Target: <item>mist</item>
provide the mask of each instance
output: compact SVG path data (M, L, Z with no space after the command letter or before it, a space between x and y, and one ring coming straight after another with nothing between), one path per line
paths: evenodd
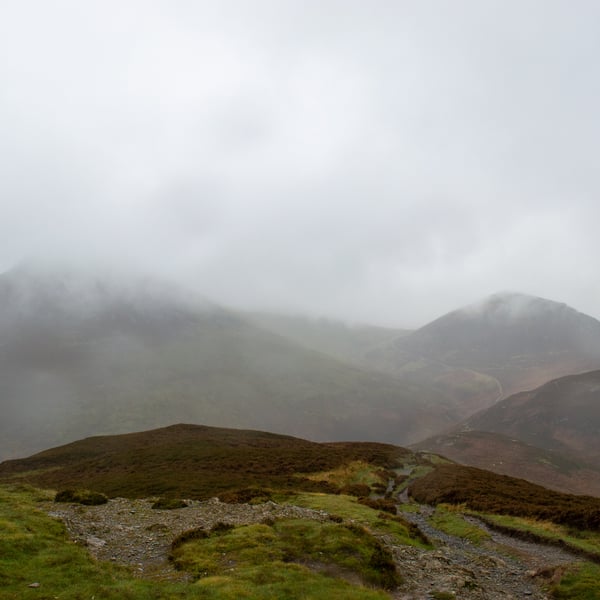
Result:
M599 184L595 160L600 124L595 114L600 100L598 20L600 9L595 2L473 2L318 2L90 2L24 1L0 6L0 165L1 238L0 271L29 259L164 279L232 308L283 311L398 327L417 327L446 312L500 290L513 290L563 301L598 318L600 298L596 259L600 252L597 233Z

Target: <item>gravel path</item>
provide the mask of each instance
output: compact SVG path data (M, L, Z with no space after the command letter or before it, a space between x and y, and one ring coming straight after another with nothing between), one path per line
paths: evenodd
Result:
M479 545L472 543L467 540L449 535L433 527L427 520L433 510L429 507L421 507L421 513L402 513L406 519L418 525L436 545L435 551L427 551L401 546L394 547L394 554L408 582L406 588L394 597L404 600L426 600L434 598L433 592L445 592L465 600L514 600L524 598L536 600L545 600L549 598L542 590L540 584L561 572L561 566L579 561L576 556L554 547L527 542L489 530L492 539ZM487 530L480 522L476 524Z
M307 518L322 521L328 520L328 515L323 512L293 506L281 505L270 502L258 505L222 503L217 499L202 502L190 501L187 508L171 510L156 510L151 508L153 502L149 500L132 500L116 498L103 505L91 506L45 503L42 507L49 515L61 519L75 541L86 546L95 558L133 567L140 576L155 579L185 579L186 575L174 570L168 560L171 543L175 537L185 531L197 528L209 529L219 522L236 525L257 523L269 519L294 518Z
M421 513L404 512L403 516L417 525L435 544L435 550L423 550L408 546L397 546L388 535L381 538L391 550L405 582L392 596L397 600L434 600L434 592L445 592L462 600L514 600L519 599L548 600L540 587L540 572L546 571L550 577L560 565L576 562L577 558L558 548L526 542L492 531L491 540L479 546L433 528L426 518L432 513L431 507L421 507ZM87 546L93 557L133 567L139 576L158 580L173 579L186 579L186 575L173 569L167 559L172 540L183 531L201 527L207 530L219 522L241 525L281 518L305 518L327 521L329 516L324 512L270 502L258 505L220 503L217 499L204 502L190 502L190 507L173 510L153 510L151 500L131 500L116 498L104 505L89 507L65 504L45 503L41 506L47 513L64 521L70 534L77 542Z

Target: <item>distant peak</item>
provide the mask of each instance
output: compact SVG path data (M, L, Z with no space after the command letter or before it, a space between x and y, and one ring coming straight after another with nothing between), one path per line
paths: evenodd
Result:
M498 317L515 318L525 317L542 312L555 311L568 308L566 304L536 296L515 292L504 291L496 293L485 298L480 301L464 307L456 311L463 314L475 316L492 315L497 315Z

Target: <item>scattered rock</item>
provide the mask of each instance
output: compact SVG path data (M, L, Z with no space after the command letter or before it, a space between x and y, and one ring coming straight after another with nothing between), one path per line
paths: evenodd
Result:
M380 536L381 541L391 550L405 583L393 596L396 600L420 600L452 596L464 600L516 600L526 597L535 600L548 600L536 582L556 582L564 572L564 564L575 562L576 558L556 548L526 542L491 532L491 541L479 546L436 530L426 519L432 510L426 508L420 513L403 513L404 517L418 526L436 544L433 550L394 545L394 537ZM174 570L167 558L172 540L183 532L195 529L209 530L219 522L236 526L290 518L304 518L325 522L331 519L327 512L280 504L270 501L260 504L226 504L215 498L203 502L187 500L187 508L159 511L151 509L152 500L131 500L118 498L98 506L63 505L58 511L55 503L43 506L50 514L63 520L72 536L85 542L91 554L98 559L130 566L136 575L144 578L189 580L189 575Z

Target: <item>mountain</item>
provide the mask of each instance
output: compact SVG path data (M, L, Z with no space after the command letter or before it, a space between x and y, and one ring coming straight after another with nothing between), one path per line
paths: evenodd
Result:
M444 435L438 435L414 445L418 449L439 453L459 462L504 474L522 477L550 488L574 493L600 495L600 377L600 370L555 379L535 389L513 395L476 414Z
M520 294L504 293L494 295L480 302L449 313L408 335L397 339L392 344L374 351L373 360L377 360L389 371L395 373L444 370L467 369L494 379L498 382L499 397L505 397L511 394L535 387L553 378L600 367L600 322L563 304L541 298Z
M221 426L267 429L317 440L355 439L407 443L417 441L457 422L453 409L454 399L424 384L401 381L394 376L349 364L303 346L253 324L239 314L170 287L150 281L110 277L26 266L0 275L0 458L15 457L88 435L118 433L157 427L179 421Z
M530 391L516 394L500 402L496 405L472 417L465 422L464 428L499 433L517 438L529 444L546 449L582 457L590 461L600 461L600 370L558 378Z
M29 483L49 488L82 487L105 493L111 496L140 497L165 494L171 496L204 499L226 492L251 488L292 489L335 492L333 487L315 479L307 478L308 474L336 469L357 461L381 469L401 466L403 457L413 457L410 451L392 445L360 442L316 443L298 438L259 431L208 427L199 425L179 424L154 430L113 436L95 436L44 451L25 459L10 460L0 463L0 481L20 480L24 475Z
M309 349L317 351L354 364L371 368L377 365L370 362L368 356L375 349L394 340L409 334L411 330L396 329L360 324L350 324L332 319L324 318L312 318L298 315L294 316L290 315L261 312L254 312L246 315L249 320L260 327L289 339Z

